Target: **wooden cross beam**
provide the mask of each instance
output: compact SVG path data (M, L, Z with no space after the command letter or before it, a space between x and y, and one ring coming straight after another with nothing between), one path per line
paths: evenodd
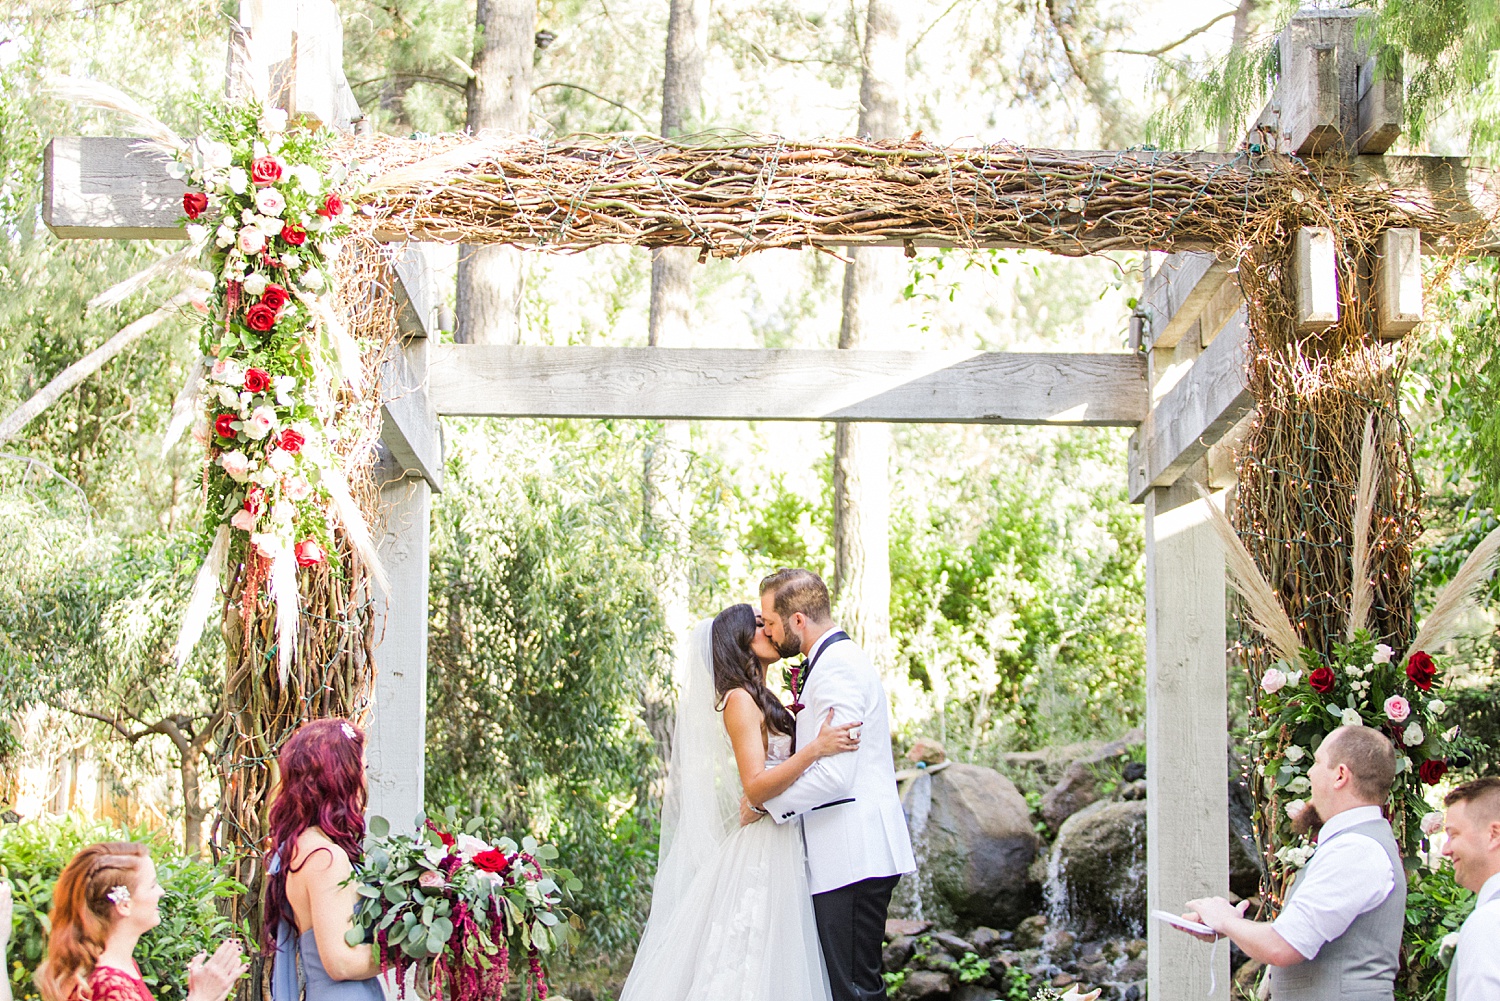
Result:
M1146 367L1143 358L1128 354L1011 353L552 347L444 345L434 347L429 372L431 397L438 415L654 419L855 421L1136 426L1146 414Z

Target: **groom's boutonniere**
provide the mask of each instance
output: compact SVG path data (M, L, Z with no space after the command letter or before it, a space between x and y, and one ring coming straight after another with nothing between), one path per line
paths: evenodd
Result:
M806 707L801 703L802 682L806 661L805 656L795 664L789 665L787 669L789 678L789 687L793 700L792 704L788 707L794 716Z

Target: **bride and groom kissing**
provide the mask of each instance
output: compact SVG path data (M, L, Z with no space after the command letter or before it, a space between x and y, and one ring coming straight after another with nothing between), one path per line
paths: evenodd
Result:
M747 604L732 605L695 629L676 667L680 695L663 808L660 856L649 919L620 1001L871 1001L885 997L880 953L887 907L898 878L916 868L895 781L887 699L881 680L860 647L833 624L827 587L814 572L781 568L761 582L759 611ZM802 653L807 659L793 674L793 705L787 708L765 685L770 664Z

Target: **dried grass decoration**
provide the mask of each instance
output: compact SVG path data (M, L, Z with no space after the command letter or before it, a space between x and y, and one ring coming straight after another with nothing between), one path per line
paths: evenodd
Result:
M1446 711L1433 652L1456 634L1479 589L1495 570L1500 551L1500 528L1485 537L1438 596L1408 649L1399 655L1388 645L1376 642L1367 627L1371 591L1368 538L1377 494L1378 427L1373 414L1367 416L1351 520L1365 538L1355 537L1352 549L1352 587L1346 636L1327 658L1300 641L1289 616L1226 517L1199 487L1226 556L1227 580L1247 605L1247 621L1267 639L1276 661L1260 675L1251 738L1257 746L1258 794L1267 807L1262 822L1274 848L1273 869L1278 891L1311 854L1311 844L1292 830L1310 787L1306 774L1316 746L1339 726L1375 726L1391 738L1398 751L1398 774L1390 809L1395 836L1409 855L1435 829L1421 789L1442 780L1451 757L1469 743L1439 722Z

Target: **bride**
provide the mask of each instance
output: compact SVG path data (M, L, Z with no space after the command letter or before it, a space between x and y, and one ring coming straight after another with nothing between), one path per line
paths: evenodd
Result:
M620 1001L823 1001L831 997L807 882L801 825L755 822L740 827L740 796L759 803L784 791L817 759L858 749L857 723L822 727L813 743L792 753L794 717L765 686L766 668L781 656L765 634L762 621L750 604L736 604L696 628L678 668L680 696L664 805L660 856L650 916Z

